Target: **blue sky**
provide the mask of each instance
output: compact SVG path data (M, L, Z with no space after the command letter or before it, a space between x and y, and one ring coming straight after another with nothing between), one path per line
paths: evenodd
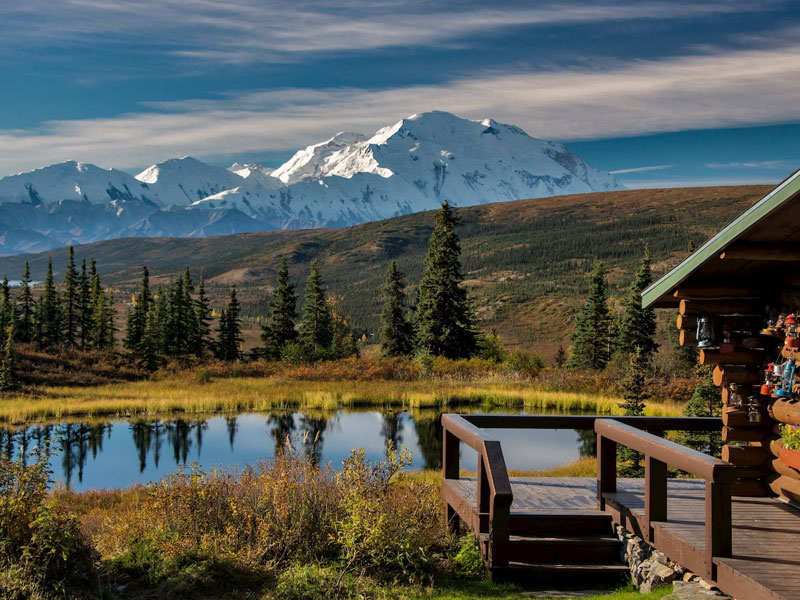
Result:
M600 169L612 171L629 187L777 182L800 166L800 11L797 2L665 1L579 3L364 0L270 2L244 0L27 0L0 5L0 176L70 159L133 171L173 156L190 155L226 166L236 158L276 166L297 149L345 130L369 133L412 113L436 109L475 119L488 117L520 126L535 137L561 140Z

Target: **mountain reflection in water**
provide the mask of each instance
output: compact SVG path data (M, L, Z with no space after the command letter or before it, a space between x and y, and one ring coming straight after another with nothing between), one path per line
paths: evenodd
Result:
M322 413L256 413L189 419L121 419L100 422L44 424L15 429L0 429L0 451L6 457L30 460L29 455L35 448L49 448L51 455L50 465L56 481L75 490L119 487L156 480L175 471L181 466L197 464L201 468L243 466L271 458L288 444L296 451L318 463L331 462L335 468L356 448L365 448L368 459L379 460L384 457L386 442L409 448L413 454L412 468L441 469L442 433L439 413L412 415L404 411L373 411ZM515 452L505 452L508 468L529 469L548 468L567 463L594 452L593 432L576 432L572 430L494 430L493 434ZM476 469L475 452L462 445L462 462L464 469Z

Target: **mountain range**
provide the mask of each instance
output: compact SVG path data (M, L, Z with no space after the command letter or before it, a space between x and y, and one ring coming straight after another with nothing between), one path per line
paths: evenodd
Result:
M435 111L414 115L382 129L370 137L358 133L340 132L328 140L296 152L287 162L274 170L260 165L235 163L228 170L188 157L172 159L151 166L135 176L123 171L72 161L0 178L0 254L17 254L117 238L138 237L201 237L281 229L338 228L433 209L446 199L456 206L468 206L512 200L623 189L611 175L596 170L561 144L533 138L517 127L490 120L470 121L445 112Z

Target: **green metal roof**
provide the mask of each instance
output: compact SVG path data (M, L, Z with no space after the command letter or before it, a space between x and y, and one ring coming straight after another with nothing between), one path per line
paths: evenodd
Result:
M668 273L641 293L643 306L648 307L661 300L672 299L670 295L675 288L710 260L715 259L732 242L738 239L753 226L771 213L796 197L800 191L800 169L794 173L758 202L709 240L701 247Z

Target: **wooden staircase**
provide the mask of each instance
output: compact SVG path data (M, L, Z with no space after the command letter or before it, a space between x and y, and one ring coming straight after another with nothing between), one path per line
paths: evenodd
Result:
M624 581L628 576L629 570L620 557L621 542L613 535L611 517L598 511L568 514L556 514L512 513L509 539L504 552L508 560L508 566L499 566L489 563L489 534L480 534L481 550L493 580L534 583L541 582L615 583Z

